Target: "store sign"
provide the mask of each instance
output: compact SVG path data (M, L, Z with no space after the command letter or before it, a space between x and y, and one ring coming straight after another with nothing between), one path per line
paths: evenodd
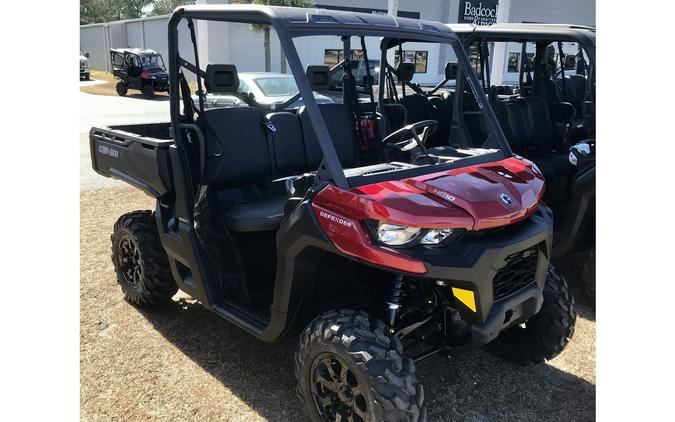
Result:
M459 5L458 23L471 23L477 25L491 25L496 23L498 4L498 0L483 0L479 1L473 0L460 0Z

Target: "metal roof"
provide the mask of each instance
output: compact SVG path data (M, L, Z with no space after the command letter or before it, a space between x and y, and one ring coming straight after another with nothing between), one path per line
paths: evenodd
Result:
M274 7L247 4L245 5L188 5L177 8L172 15L172 19L187 18L263 24L273 24L277 30L281 28L289 30L293 36L316 35L330 35L335 34L392 37L396 38L400 37L441 41L456 37L449 28L441 23L386 15L312 8Z
M548 40L578 42L585 45L595 47L595 41L596 31L595 27L579 25L557 24L523 23L499 23L489 26L484 26L469 24L447 24L445 25L462 38L479 37L491 40L517 41L528 40Z
M131 48L117 48L113 49L109 50L112 51L123 54L128 53L126 54L147 55L158 55L160 54L151 49Z

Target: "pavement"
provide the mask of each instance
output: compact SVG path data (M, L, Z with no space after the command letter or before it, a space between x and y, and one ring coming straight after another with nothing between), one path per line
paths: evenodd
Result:
M160 97L150 100L128 97L118 97L88 94L80 92L80 191L127 186L124 182L103 177L94 172L91 165L89 146L89 132L92 126L106 126L120 124L169 121L169 104L168 97ZM82 86L91 82L97 83L100 81L80 81Z

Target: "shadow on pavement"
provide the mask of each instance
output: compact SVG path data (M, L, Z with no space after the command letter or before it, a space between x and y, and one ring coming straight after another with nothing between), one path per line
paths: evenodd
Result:
M442 357L432 358L417 365L417 369L424 386L430 421L477 421L532 420L589 421L595 419L595 385L547 364L534 366L518 367L503 362L483 351L477 351L451 360ZM287 339L278 344L268 344L260 341L219 317L199 304L190 300L181 299L164 307L152 311L137 309L164 337L263 417L271 421L305 421L303 411L295 395L295 381L293 369L293 356L297 343L297 337Z

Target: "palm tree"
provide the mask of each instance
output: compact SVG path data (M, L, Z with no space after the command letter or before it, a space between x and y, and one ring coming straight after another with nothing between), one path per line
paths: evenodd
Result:
M245 4L257 4L269 6L305 7L315 7L311 0L234 0L234 3ZM270 39L271 25L256 24L252 24L251 28L256 31L263 31L264 37L264 46L265 68L265 72L271 72ZM282 47L280 48L280 68L282 73L286 73L286 58Z

